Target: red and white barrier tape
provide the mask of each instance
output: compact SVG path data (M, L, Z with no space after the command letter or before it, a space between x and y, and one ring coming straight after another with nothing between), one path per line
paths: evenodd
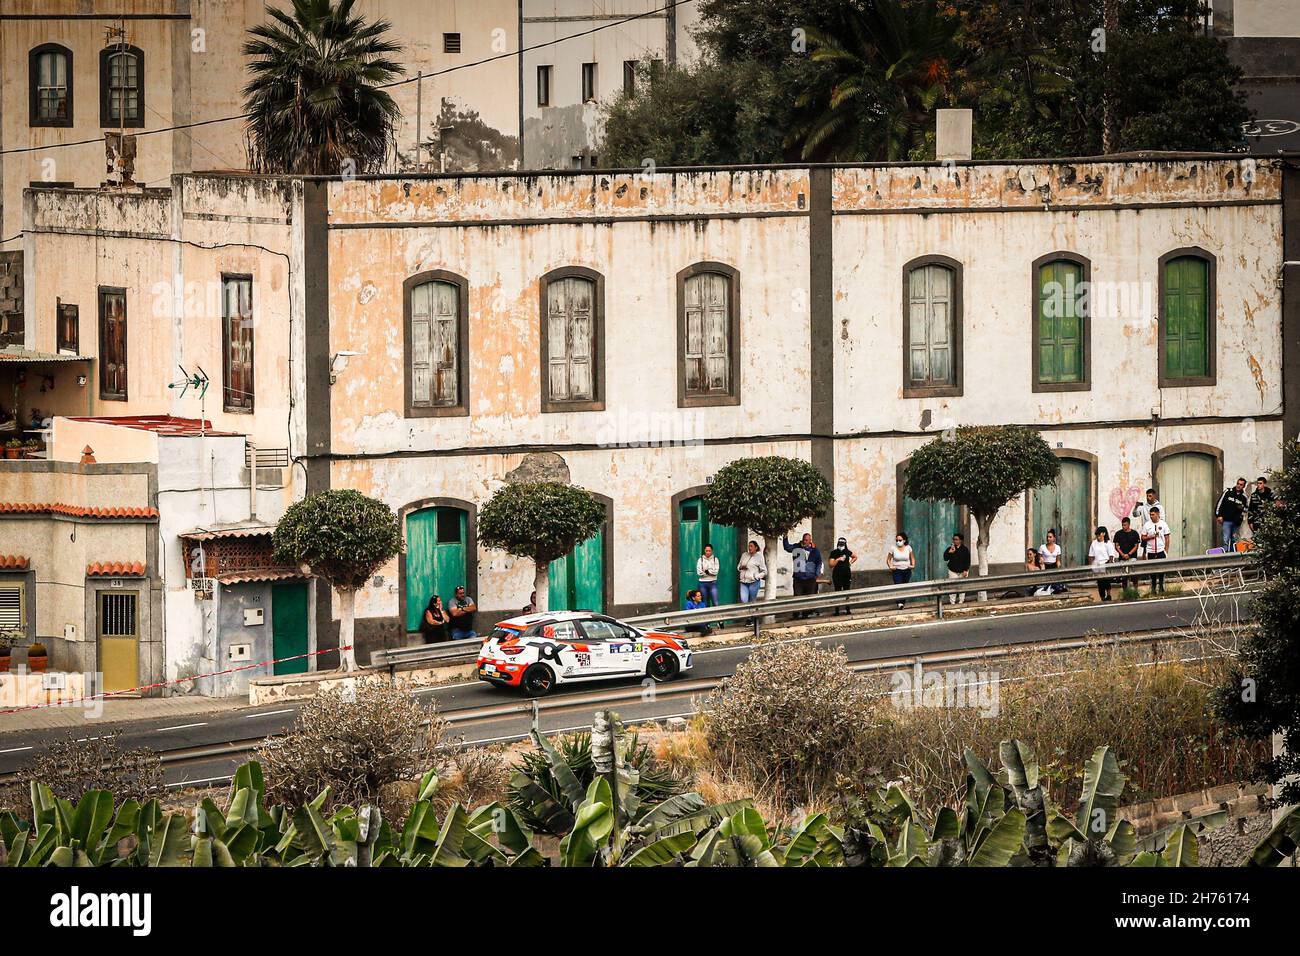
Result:
M351 649L351 645L340 648L332 648L269 660L213 672L168 681L158 682L127 689L74 698L63 699L37 704L0 710L0 715L58 706L68 706L82 702L101 698L108 699L167 686L254 669L283 662L307 658L338 651Z

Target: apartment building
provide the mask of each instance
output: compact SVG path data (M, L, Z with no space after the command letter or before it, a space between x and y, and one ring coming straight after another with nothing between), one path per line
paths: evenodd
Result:
M503 482L542 475L588 487L607 505L603 532L552 568L552 601L624 614L679 603L704 541L731 561L746 533L710 522L702 496L716 470L739 457L774 454L811 460L834 484L835 508L810 527L822 545L843 534L860 554L859 580L878 581L885 547L899 527L911 534L923 578L940 574L939 551L968 518L945 504L907 499L902 485L911 451L951 426L1016 422L1037 428L1064 461L1057 486L1032 490L998 516L991 545L995 567L1016 567L1024 548L1055 527L1075 561L1097 523L1114 527L1148 485L1158 488L1174 527L1174 554L1196 554L1213 545L1213 506L1225 481L1280 465L1283 439L1297 436L1296 349L1300 339L1300 181L1294 161L1180 155L1020 164L972 163L706 168L657 172L423 175L330 180L195 174L175 177L168 191L134 197L92 190L30 189L25 252L37 278L24 289L37 347L51 349L59 303L80 304L89 382L57 415L156 413L201 420L286 456L278 500L329 487L357 488L400 513L408 548L357 597L359 657L412 631L429 594L466 584L486 622L527 602L532 568L476 543L476 512ZM125 315L127 394L104 392L98 345ZM331 647L333 611L321 591L313 602L312 648ZM212 375L207 397L166 387L199 364ZM169 613L167 647L181 661L194 637L169 633L184 617ZM187 585L180 565L164 578L170 601ZM181 527L165 547L183 553Z

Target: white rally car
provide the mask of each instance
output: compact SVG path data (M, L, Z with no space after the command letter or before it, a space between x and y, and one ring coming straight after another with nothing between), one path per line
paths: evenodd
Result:
M557 684L624 677L649 677L658 683L666 681L693 667L688 641L676 635L642 630L590 611L562 611L524 615L499 622L482 644L477 665L477 677L492 684L520 689L528 696L543 696Z

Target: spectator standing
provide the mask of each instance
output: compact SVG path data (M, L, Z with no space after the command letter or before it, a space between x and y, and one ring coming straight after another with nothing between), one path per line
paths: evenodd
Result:
M971 564L971 557L969 549L964 540L964 536L960 533L954 533L951 544L942 555L947 566L949 579L962 578L968 577ZM965 593L956 594L948 594L949 604L964 603Z
M737 567L739 583L739 595L742 603L749 603L756 600L767 574L765 560L757 541L752 540L748 542L746 552L740 557Z
M1055 529L1049 529L1046 534L1044 544L1038 549L1044 571L1058 570L1065 567L1065 557L1062 549L1057 540L1057 534ZM1063 585L1051 585L1051 594L1057 594L1063 593L1068 589Z
M1246 493L1247 481L1242 477L1237 479L1234 487L1225 489L1216 507L1216 521L1221 527L1222 545L1226 552L1233 551L1237 538L1242 534L1243 517L1249 506L1249 500Z
M901 531L896 534L893 548L887 552L886 559L887 566L891 572L894 585L909 583L916 563L916 557L907 534ZM898 609L904 609L905 601L899 600L897 604Z
M424 638L426 643L438 643L448 639L448 627L450 619L439 596L435 593L430 599L421 619L420 631Z
M455 640L468 639L476 636L474 629L474 617L477 607L473 598L467 595L466 589L463 585L456 588L450 611L451 625L451 638Z
M1089 561L1094 567L1101 568L1118 560L1117 549L1110 540L1108 529L1100 525L1096 530L1094 541L1090 544L1089 553ZM1110 592L1113 581L1109 578L1099 578L1097 582L1098 593L1100 598L1104 603L1112 600Z
M1145 493L1145 501L1138 503L1134 508L1131 516L1134 520L1134 524L1140 531L1150 519L1150 511L1154 508L1158 509L1162 508L1154 488L1148 488ZM1141 548L1141 553L1145 556L1146 548L1144 543Z
M700 590L708 606L718 606L718 587L717 580L720 569L719 562L710 544L705 544L703 554L697 559L696 570Z
M820 551L815 545L813 537L810 533L805 533L798 545L791 545L788 541L787 537L783 536L782 543L785 550L792 555L794 564L793 571L793 588L795 596L814 595L818 592L818 579L823 569L823 561ZM797 619L810 617L812 612L797 612L793 615Z
M521 613L526 615L536 613L537 609L536 598L536 590L530 592L530 598L528 604L522 609Z
M849 589L851 585L852 564L858 559L858 554L848 547L846 537L841 537L837 540L836 548L831 551L829 557L829 565L831 569L831 578L834 591L844 591ZM850 614L849 608L836 608L836 614Z
M1167 558L1167 550L1170 527L1163 519L1161 509L1154 505L1150 510L1150 519L1143 525L1142 538L1145 547L1147 560L1162 560ZM1151 574L1151 593L1164 593L1164 574Z
M1130 518L1124 517L1121 523L1121 529L1115 533L1113 542L1117 556L1117 560L1124 562L1136 561L1141 547L1141 534L1132 528ZM1130 574L1124 578L1124 587L1133 585L1134 579Z
M1252 537L1268 508L1274 505L1275 497L1273 491L1268 485L1268 479L1264 476L1259 476L1256 480L1256 489L1250 493L1247 518Z

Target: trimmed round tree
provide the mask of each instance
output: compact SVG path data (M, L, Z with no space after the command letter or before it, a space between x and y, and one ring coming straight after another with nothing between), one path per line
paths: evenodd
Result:
M989 529L999 510L1030 488L1054 483L1060 471L1059 460L1036 430L1024 426L1006 425L1002 426L965 426L939 436L916 451L908 462L905 493L910 498L949 501L967 508L976 522L979 576L988 576ZM986 599L986 592L980 592L980 600Z
M1252 606L1257 623L1250 629L1228 678L1216 692L1215 711L1235 734L1250 739L1273 742L1272 756L1258 762L1255 778L1277 787L1275 797L1281 805L1300 804L1300 445L1291 444L1292 461L1284 471L1272 473L1276 506L1267 510L1254 531L1255 553L1264 582Z
M502 486L480 511L478 517L478 539L484 546L533 560L535 567L534 583L537 610L548 610L548 574L550 562L565 556L577 545L596 535L606 520L605 507L587 489L557 482L520 482Z
M780 539L805 519L823 516L834 498L829 482L812 464L804 460L778 456L767 456L735 460L718 471L704 496L711 520L718 523L756 532L764 538L768 580L764 590L764 600L773 600L776 591L774 577Z
M340 597L340 663L343 670L351 671L357 668L354 648L355 592L382 566L403 550L398 518L388 506L355 490L339 489L312 494L290 506L277 524L272 540L275 560L300 566L304 572L328 582Z

